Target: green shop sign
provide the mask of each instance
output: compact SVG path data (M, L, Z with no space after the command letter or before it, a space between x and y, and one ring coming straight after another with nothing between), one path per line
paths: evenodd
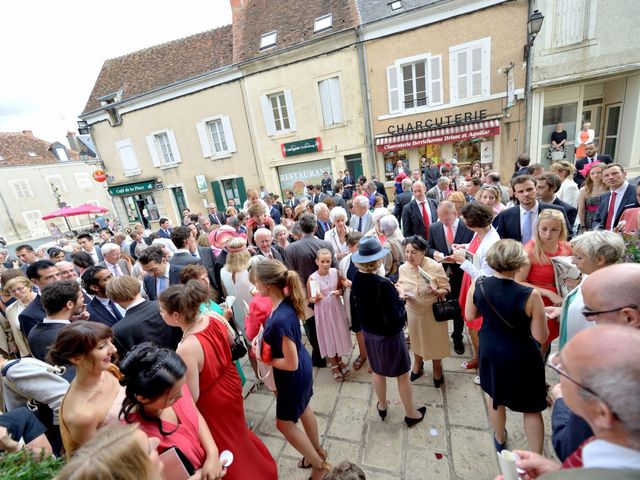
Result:
M154 180L147 181L123 185L114 186L108 188L108 192L112 195L130 195L143 193L148 192L154 190L156 181Z
M282 157L286 157L303 154L314 152L318 152L322 151L321 137L317 137L298 141L286 143L281 144Z

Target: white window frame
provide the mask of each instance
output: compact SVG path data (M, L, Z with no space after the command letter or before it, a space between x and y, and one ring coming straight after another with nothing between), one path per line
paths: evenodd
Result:
M75 174L76 182L80 191L88 191L94 189L94 182L88 172L77 172Z
M326 31L332 29L332 15L331 13L324 15L319 17L314 20L314 33Z
M237 151L230 119L228 116L220 114L202 119L196 126L197 131L203 155L205 158L218 159L227 158L231 157L233 153ZM218 122L222 127L222 131L226 148L217 150L211 129L211 123Z
M29 210L21 213L25 222L26 226L30 233L33 238L37 236L41 237L45 236L49 234L46 224L41 218L42 217L41 210ZM41 225L41 227L37 229L31 229L28 219L31 217L36 218Z
M442 56L429 53L397 59L393 64L387 68L388 105L389 113L395 113L409 111L419 111L424 109L444 105L442 74ZM403 67L410 65L414 65L422 62L425 64L425 93L427 97L425 105L416 106L404 108L404 88ZM436 80L432 75L437 64L439 75ZM439 101L434 101L434 91L439 97Z
M556 40L556 30L558 26L557 22L559 19L556 13L558 10L558 2L561 0L546 0L546 11L551 13L547 16L550 20L547 25L543 24L543 29L545 29L544 47L548 50L556 50L571 49L583 46L587 43L595 39L596 35L597 10L598 0L585 0L586 8L585 15L583 19L584 23L583 37L575 42L569 43L558 44Z
M286 134L296 131L297 127L294 108L291 91L287 89L280 89L261 96L260 99L267 135L272 136ZM273 113L271 98L276 95L284 97L289 123L289 128L285 128L277 129L276 126L276 120ZM277 108L281 110L281 105Z
M65 148L61 147L57 147L55 150L60 161L67 162L65 161L70 161L70 158Z
M51 192L52 193L56 194L55 193L52 186L52 181L57 182L59 193L67 193L68 191L61 175L49 175L44 177Z
M262 34L260 42L259 50L264 50L275 46L277 42L277 30L276 30Z
M122 167L124 176L128 177L137 175L141 173L140 165L131 139L125 139L115 143L116 149L118 153ZM126 148L130 149L132 156L131 160L135 160L135 166L133 163L127 168L120 150Z
M26 179L18 179L14 180L10 180L9 184L12 190L13 195L16 200L20 200L32 198L34 197L32 189L28 180Z
M325 127L329 127L344 124L344 111L342 101L342 84L340 75L333 75L328 77L319 79L317 82L322 118L323 123ZM325 95L329 96L326 99Z
M182 162L179 151L174 131L173 130L167 129L161 129L150 133L146 138L148 148L151 158L153 166L162 169L175 168ZM168 152L164 152L161 137L166 136L167 143L163 146L168 147ZM166 153L172 158L170 162L166 162Z
M484 38L462 44L456 45L449 48L450 95L451 103L456 103L472 99L476 99L490 96L491 56L491 37L484 37ZM472 71L468 70L466 82L468 95L462 99L458 95L458 62L457 57L459 53L466 51L468 59L467 64L471 69L472 65L472 51L477 48L481 48L481 86L479 94L474 95L472 90L473 86Z

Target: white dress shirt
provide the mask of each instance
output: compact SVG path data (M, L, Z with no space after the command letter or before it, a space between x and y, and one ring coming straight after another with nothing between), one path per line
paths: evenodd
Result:
M640 451L624 447L604 440L596 439L585 446L582 451L583 461L583 468L627 469L640 470Z
M623 197L629 185L628 181L625 180L619 188L615 190L616 194L617 194L614 207L613 218L614 219L611 223L611 228L614 228L615 219L618 212L620 208L622 203ZM608 205L607 207L607 213L608 211ZM604 220L606 221L606 216ZM609 200L610 203L610 197Z

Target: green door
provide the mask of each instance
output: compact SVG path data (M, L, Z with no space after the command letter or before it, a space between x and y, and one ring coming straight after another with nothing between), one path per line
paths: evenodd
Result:
M173 193L174 199L178 208L178 211L181 212L185 209L188 208L187 205L186 199L182 187L175 187L171 189Z
M219 211L225 211L227 204L224 200L221 187L220 182L216 180L211 182L212 190L214 195L214 199Z
M356 179L362 175L363 175L362 157L359 153L354 155L349 155L345 156L346 166L352 176Z

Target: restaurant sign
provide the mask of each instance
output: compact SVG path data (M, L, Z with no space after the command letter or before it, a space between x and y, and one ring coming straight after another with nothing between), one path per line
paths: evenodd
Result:
M154 180L147 181L123 185L113 186L108 188L109 194L114 195L133 195L148 192L153 190L156 186L156 181Z
M321 137L317 137L293 142L285 143L281 144L282 157L287 157L314 152L318 152L322 151Z

